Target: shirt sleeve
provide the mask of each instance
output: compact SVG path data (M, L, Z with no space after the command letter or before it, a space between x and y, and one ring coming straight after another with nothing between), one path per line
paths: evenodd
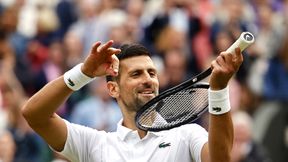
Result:
M208 142L208 133L204 128L197 124L186 124L188 125L183 125L181 131L182 129L182 134L185 139L187 139L184 141L188 141L189 148L193 159L196 162L201 162L201 151L204 145L204 144Z
M66 142L63 150L59 153L69 159L70 161L75 162L88 161L89 156L91 148L90 149L91 145L89 144L93 143L95 148L95 145L97 145L97 143L95 143L94 139L98 139L99 142L101 140L100 139L104 137L103 135L104 131L98 131L94 129L80 125L74 124L64 120L67 126L67 129L68 133ZM94 141L92 143L91 139L92 140Z

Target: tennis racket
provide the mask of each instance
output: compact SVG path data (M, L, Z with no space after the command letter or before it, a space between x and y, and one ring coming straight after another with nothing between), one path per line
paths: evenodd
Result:
M201 81L206 78L211 74L212 70L213 69L209 68L208 69L186 81L163 92L145 104L137 113L135 119L137 127L142 130L149 131L156 131L167 130L184 124L191 123L197 119L207 110L208 106L208 92L209 84ZM241 51L245 50L246 48L254 42L254 37L251 33L247 32L243 32L239 37L226 51L232 54L235 53L235 48L240 47Z

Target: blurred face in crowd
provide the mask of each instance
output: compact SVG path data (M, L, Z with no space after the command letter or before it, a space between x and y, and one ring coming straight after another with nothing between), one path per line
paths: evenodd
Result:
M156 96L158 93L159 84L157 76L156 68L150 57L145 55L143 56L137 56L129 58L124 59L120 61L120 69L118 79L115 88L115 92L113 97L115 97L121 107L125 107L127 111L137 111L146 103Z
M175 85L179 84L181 82L185 79L186 69L186 58L184 53L181 52L183 51L177 50L170 50L166 52L164 62L165 60L165 69L167 74L165 75L169 77L169 80L170 84Z
M235 112L232 117L234 128L234 138L233 147L231 153L231 162L238 162L245 158L249 152L250 145L252 140L252 132L251 127L252 123L251 119L249 115L243 112Z

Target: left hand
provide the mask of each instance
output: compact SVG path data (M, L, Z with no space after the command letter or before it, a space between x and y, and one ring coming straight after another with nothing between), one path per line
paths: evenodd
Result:
M229 53L225 52L221 52L221 54L211 63L212 73L210 79L210 86L211 90L220 90L225 88L226 87L227 87L229 81L233 75L237 72L243 61L243 57L240 48L236 48L234 54Z
M93 46L90 53L85 60L81 70L82 70L83 73L92 78L98 76L109 75L116 76L118 75L119 61L115 54L117 54L121 52L121 51L122 50L111 47L113 43L112 39L102 45L101 44L100 42L96 42Z

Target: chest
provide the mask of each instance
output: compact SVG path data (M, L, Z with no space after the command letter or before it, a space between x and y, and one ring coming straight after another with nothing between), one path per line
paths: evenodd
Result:
M101 149L95 149L91 155L101 155L96 157L92 157L93 161L108 162L156 162L160 161L163 162L174 162L178 161L185 162L192 162L189 147L184 140L173 137L152 137L144 140L140 140L136 138L130 137L131 138L122 141L118 139L116 142L114 139L107 139L106 144L101 145Z

